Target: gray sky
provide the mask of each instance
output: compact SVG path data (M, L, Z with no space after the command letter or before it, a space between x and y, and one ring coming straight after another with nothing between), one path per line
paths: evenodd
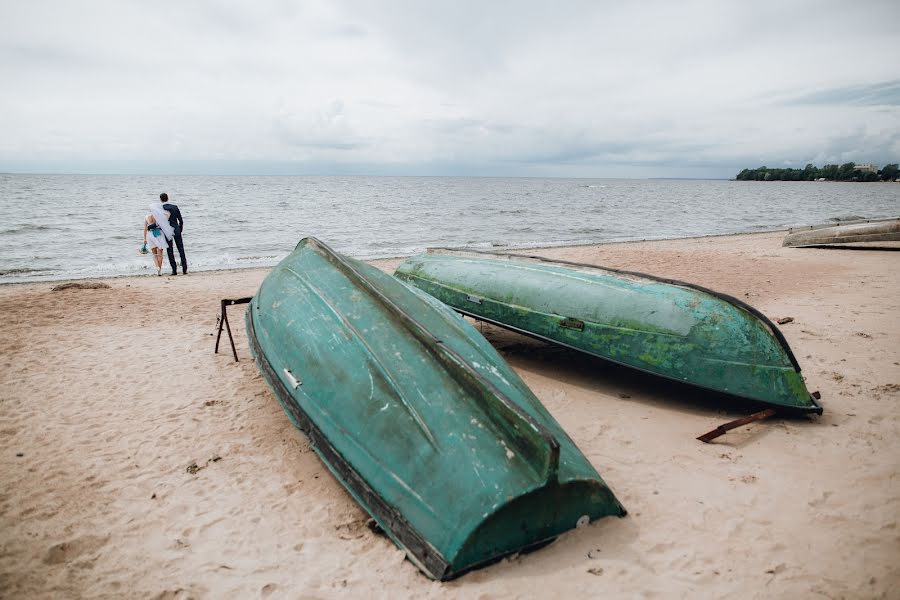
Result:
M94 1L0 0L0 171L195 173L446 174L610 177L730 177L743 167L862 162L884 163L900 161L900 22L896 2L716 1L573 2L284 0Z

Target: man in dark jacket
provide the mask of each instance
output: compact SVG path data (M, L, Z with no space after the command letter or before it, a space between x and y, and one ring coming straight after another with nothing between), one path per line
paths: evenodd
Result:
M174 231L173 239L169 240L167 250L168 258L172 271L172 275L177 275L177 267L174 254L173 241L174 241L179 253L183 274L187 274L187 263L182 239L183 221L181 213L179 209L176 205L169 202L167 193L160 193L160 200L163 204L163 209L169 212L169 222Z

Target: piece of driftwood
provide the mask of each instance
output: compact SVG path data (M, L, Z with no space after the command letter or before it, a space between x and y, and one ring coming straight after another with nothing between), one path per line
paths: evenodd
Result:
M792 247L809 247L848 244L869 244L883 242L895 242L900 241L900 218L851 221L840 222L832 224L802 228L791 228L783 242L783 246Z
M704 443L708 443L732 429L755 422L768 418L776 414L776 409L769 408L755 413L751 415L729 422L719 426L713 430L696 438Z

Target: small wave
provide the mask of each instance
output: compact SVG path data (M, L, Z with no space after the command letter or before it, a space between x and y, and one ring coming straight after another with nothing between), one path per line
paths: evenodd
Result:
M429 244L410 246L402 246L376 249L368 248L360 248L352 247L341 250L343 254L364 260L401 257L410 256L421 253L428 247L441 247L447 244Z
M275 255L266 255L264 256L244 256L235 258L238 261L248 261L269 260L274 260L279 257Z
M858 220L863 220L867 217L856 215L844 215L842 216L838 216L829 218L828 220L834 222L838 222Z
M496 246L494 244L500 244L500 242L480 242L470 241L463 246L467 248L480 249L489 249ZM509 246L509 244L503 244L504 247ZM455 244L451 244L450 247L455 247Z
M198 257L192 260L189 255L189 262L195 270L215 270L233 268L253 268L263 266L270 266L276 264L288 254L282 254L270 256L242 257L226 253L214 256ZM252 261L257 264L248 264Z
M45 225L26 224L21 226L6 230L0 231L0 234L7 234L11 235L35 231L47 231L52 230L56 228Z
M13 268L9 269L0 269L0 277L14 275L21 275L33 273L46 272L52 271L52 269L36 268Z

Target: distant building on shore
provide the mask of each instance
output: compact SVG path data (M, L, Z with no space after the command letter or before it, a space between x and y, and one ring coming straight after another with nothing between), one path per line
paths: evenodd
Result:
M874 165L870 164L857 164L854 169L863 172L869 172L877 174L879 169Z

